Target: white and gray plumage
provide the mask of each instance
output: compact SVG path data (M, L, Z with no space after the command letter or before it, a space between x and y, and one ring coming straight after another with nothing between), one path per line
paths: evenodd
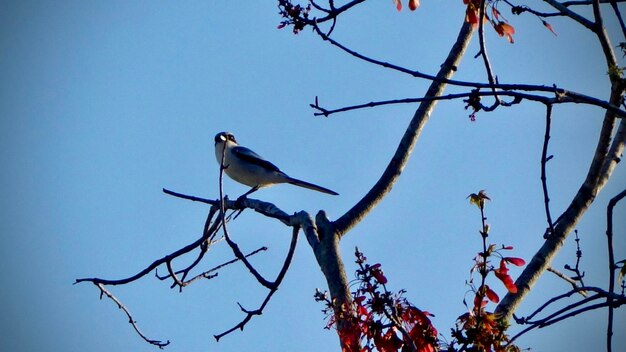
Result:
M271 186L275 184L287 183L321 192L333 195L339 194L331 190L308 182L293 178L284 173L276 166L270 162L264 159L253 151L245 147L238 145L233 134L226 132L220 132L215 137L215 156L219 165L222 161L222 155L224 155L224 171L231 179L253 188L242 196L243 197L261 188Z

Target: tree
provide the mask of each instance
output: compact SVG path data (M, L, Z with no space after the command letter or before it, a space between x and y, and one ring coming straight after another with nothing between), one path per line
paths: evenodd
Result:
M495 310L497 322L503 326L512 321L515 312L534 287L540 275L550 268L550 263L611 176L622 155L625 139L623 100L624 83L613 45L603 24L605 11L619 20L622 33L626 33L617 1L563 2L545 1L546 10L532 8L505 1L472 1L463 1L467 14L462 20L458 36L440 70L435 74L429 74L372 58L351 49L334 38L333 33L343 18L365 1L351 1L337 7L332 0L323 5L314 2L306 6L280 0L281 27L291 27L295 34L309 28L324 41L358 60L405 74L416 79L430 81L430 87L422 97L371 102L332 109L324 107L317 98L312 105L316 115L328 117L343 112L395 104L419 104L393 156L377 182L352 208L335 220L330 220L322 210L314 217L303 211L290 216L273 204L255 199L246 199L240 202L229 201L221 194L219 200L208 200L167 191L173 195L207 203L211 206L202 237L193 243L156 261L137 274L123 280L106 280L98 278L80 279L76 282L91 282L99 287L100 291L124 307L107 289L108 285L128 284L162 266L167 269L167 274L158 278L172 281L172 286L181 289L200 278L210 277L221 266L188 279L192 272L221 234L232 249L237 261L241 261L268 292L258 309L241 308L245 316L240 323L217 335L216 340L245 326L249 320L261 313L285 277L295 250L299 232L303 232L326 279L329 293L328 300L343 349L356 351L361 348L363 330L354 319L359 313L344 266L345 259L339 253L339 242L384 199L397 182L438 102L444 100L463 100L472 120L483 114L523 104L538 103L545 107L545 132L540 165L546 224L545 241L516 280L513 289L504 267L494 268L493 272L506 284L509 293L501 300L496 300L488 287L482 283L475 288L479 311L485 297L498 304ZM500 82L493 69L486 47L486 33L491 27L500 36L513 43L516 32L511 22L503 16L503 7L509 7L514 15L534 17L548 30L558 34L548 21L560 17L573 21L594 34L605 58L610 90L609 97L594 97L549 83L538 85ZM586 177L567 208L557 218L552 215L547 171L551 157L549 151L553 110L568 104L590 105L602 109L604 116L597 146ZM227 210L238 211L252 209L261 214L278 220L292 228L292 241L283 266L274 280L264 278L246 258L254 253L243 253L229 235L226 223L236 219L236 215L226 214ZM566 296L584 291L595 293L555 315L538 320L521 318L517 321L533 327L545 326L586 310L606 308L608 312L607 350L611 350L612 317L614 309L624 303L624 296L615 287L617 270L624 267L623 261L613 255L612 218L608 217L607 237L610 281L608 289L584 286L580 272L568 279L574 287ZM462 70L461 61L475 32L480 49L477 58L483 62L486 79L479 81L459 81L451 78L457 70ZM485 277L486 258L493 253L485 240L489 231L483 222L483 250L478 253L485 261L475 267ZM174 269L173 260L196 250L197 255L191 265ZM363 277L363 283L373 278L379 283L387 280L372 266L359 269L371 273ZM387 317L391 322L389 326L402 332L402 313L397 318ZM625 193L621 191L611 204L609 214ZM461 93L443 94L446 87L456 87ZM148 342L161 346L168 344L147 338L138 331ZM419 3L409 0L408 7L414 11ZM401 10L401 1L395 1L397 8ZM467 341L464 346L470 346L476 341ZM376 345L380 350L384 343L379 341ZM127 310L133 327L137 327ZM374 334L380 338L392 335ZM324 294L317 298L326 301ZM405 312L416 312L408 307ZM408 348L419 349L415 344ZM578 266L571 269L576 273ZM592 12L583 16L584 11Z

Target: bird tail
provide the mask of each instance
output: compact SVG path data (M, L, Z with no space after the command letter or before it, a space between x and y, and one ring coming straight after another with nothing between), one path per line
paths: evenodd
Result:
M334 195L338 195L338 193L331 190L311 183L297 179L289 177L287 181L290 184L306 188L324 193Z

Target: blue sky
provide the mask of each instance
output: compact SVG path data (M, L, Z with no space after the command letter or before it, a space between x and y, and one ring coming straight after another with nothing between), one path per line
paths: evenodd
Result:
M89 284L71 285L79 277L121 278L131 275L161 257L195 240L200 234L208 208L162 194L161 188L216 199L218 170L213 153L213 136L224 129L292 175L338 191L337 198L283 184L254 194L288 212L326 210L332 220L340 216L371 187L385 167L416 106L403 105L356 111L326 118L314 117L309 105L317 95L324 106L333 107L394 98L420 97L428 83L357 61L325 43L307 30L297 35L276 28L280 20L274 3L107 1L1 1L0 6L0 162L3 166L0 232L0 264L4 270L0 349L10 351L154 351L137 336L113 302L98 299L98 290ZM471 123L461 101L439 103L396 187L374 212L345 238L341 247L350 276L354 270L352 252L357 245L372 262L381 262L393 289L405 288L412 303L435 314L434 323L444 335L464 309L465 281L479 246L479 213L464 197L483 188L493 199L486 208L494 243L516 246L513 254L529 260L539 246L545 226L539 164L544 125L543 107L530 103L481 114ZM303 237L285 282L262 315L237 332L216 343L211 335L226 330L243 318L236 303L254 309L266 294L241 265L230 266L216 279L195 284L180 293L150 275L130 286L110 288L130 309L143 331L151 338L172 340L169 351L218 351L337 350L337 335L322 328L326 324L312 293L326 284ZM507 16L517 31L513 46L488 30L488 49L500 81L551 84L603 98L608 94L606 67L592 36L563 20L552 20L557 38L533 18ZM370 1L343 18L334 32L335 38L366 55L433 73L445 56L463 18L462 2L424 1L419 11L397 13L390 1ZM585 106L555 107L548 174L554 215L565 208L585 176L601 123L601 111ZM605 210L608 199L626 186L626 172L621 164L579 226L587 285L606 285ZM557 327L529 334L518 343L537 351L595 350L604 343L605 312L580 316ZM290 229L246 211L230 228L239 244L248 251L267 245L270 249L253 260L268 277L275 277L289 242ZM522 316L550 297L570 289L563 281L546 274L518 312ZM481 62L472 58L477 48L475 39L455 78L467 80L484 80ZM204 270L233 257L223 243L209 252ZM575 248L571 240L555 260L555 268L575 261ZM623 335L626 313L617 311L615 351L626 345ZM231 199L247 190L229 179L224 186ZM617 209L616 232L626 230L623 205ZM624 236L618 235L616 257L625 258ZM615 23L608 19L609 30L616 32Z

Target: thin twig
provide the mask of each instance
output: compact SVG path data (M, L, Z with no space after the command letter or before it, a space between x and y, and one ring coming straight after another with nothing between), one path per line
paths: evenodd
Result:
M247 315L244 319L231 328L221 333L213 336L216 340L216 341L236 330L243 330L246 324L250 321L253 316L262 314L263 310L279 287L283 280L287 271L290 266L296 247L299 230L299 226L294 226L293 228L291 244L288 253L281 269L274 282L273 286L268 293L266 297L258 309L254 310L250 310L244 309L239 303L240 309Z
M162 349L166 346L170 344L170 341L168 340L164 342L157 340L150 339L144 334L140 330L136 322L129 311L124 304L106 289L102 283L93 283L99 288L101 292L101 296L106 295L110 299L117 304L118 308L122 310L125 313L129 320L129 322L138 335L144 340L150 344L154 345Z
M506 105L511 105L519 103L524 99L545 104L562 104L567 103L586 104L602 108L614 113L621 118L626 118L626 111L605 101L570 91L566 93L559 88L554 88L550 93L557 95L552 97L533 94L521 93L529 87L513 87L516 85L507 85L507 90L498 90L498 92L473 90L467 93L458 93L436 96L426 96L419 98L413 98L395 99L380 101L375 101L333 109L328 109L319 105L319 97L315 97L315 102L309 106L319 111L314 113L315 116L323 116L327 117L333 114L355 110L388 105L418 103L431 101L448 100L467 98L474 96L493 96L497 95L514 97L515 99ZM480 105L482 110L488 111L492 108ZM498 84L497 87L504 85Z
M578 281L574 280L551 266L547 268L547 271L551 272L571 285L573 289L578 291L578 293L585 297L587 297L587 295L586 291L580 289L580 286L578 285Z
M226 266L237 262L240 259L236 258L221 264L190 279L184 282L185 285L189 285L195 281L203 278L210 279L218 275L216 274L210 274ZM262 251L265 251L269 248L263 246L245 255L246 258L254 255Z
M485 68L487 75L488 81L491 86L491 90L494 94L495 101L493 105L486 110L490 111L494 110L500 104L500 100L497 94L496 88L493 87L496 83L493 73L493 71L488 54L484 35L484 23L483 19L485 18L486 0L481 0L479 7L478 33L479 41L479 45L480 49L477 55L482 57Z
M551 216L549 203L550 201L547 184L546 167L547 162L552 158L553 155L547 156L548 146L550 137L551 121L552 108L552 104L546 104L546 119L544 139L541 157L541 180L544 198L544 204L549 233L551 236L554 232L554 227Z
M216 200L212 200L193 196L183 194L169 190L163 187L162 191L167 194L177 197L189 200L196 201L212 205L218 205L220 201Z

